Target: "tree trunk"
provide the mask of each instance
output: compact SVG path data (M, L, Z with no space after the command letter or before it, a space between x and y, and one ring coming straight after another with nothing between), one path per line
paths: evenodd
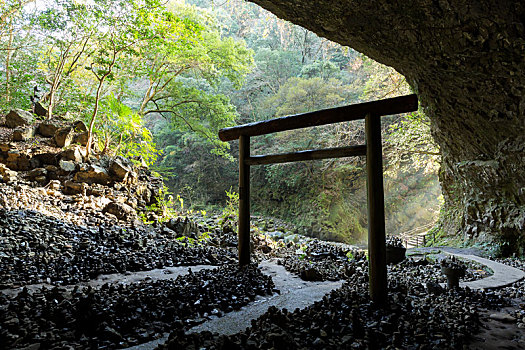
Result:
M55 90L53 88L49 93L49 99L48 112L47 119L51 119L53 115L53 109L54 105L53 101L54 101Z
M88 159L90 154L92 143L92 136L94 125L98 111L101 92L103 85L104 82L109 73L104 74L99 80L99 82L96 93L95 100L95 104L91 119L88 130L88 138L86 146L86 156Z
M5 85L6 91L5 89L6 97L6 102L9 103L11 99L10 88L10 80L11 76L10 65L10 60L12 55L11 51L12 49L13 35L13 31L12 18L9 23L9 33L8 44L6 54L6 87Z
M49 97L48 114L47 119L51 119L53 115L53 110L55 102L55 98L56 92L61 82L64 69L69 53L72 44L70 44L60 57L60 61L55 70L52 83L50 89L49 93Z
M150 83L148 88L145 94L144 95L143 100L140 107L138 114L143 116L146 106L153 96L150 96L152 91L153 83L150 79Z

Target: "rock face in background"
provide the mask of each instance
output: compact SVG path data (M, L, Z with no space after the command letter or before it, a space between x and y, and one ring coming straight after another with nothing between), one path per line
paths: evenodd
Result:
M279 16L309 29L326 38L351 47L382 63L392 66L405 76L418 95L425 112L431 118L433 135L441 147L443 161L440 177L445 200L443 227L448 233L463 233L466 238L504 242L501 246L503 254L525 250L525 116L525 3L518 1L488 1L474 2L463 0L374 1L284 0L251 0Z

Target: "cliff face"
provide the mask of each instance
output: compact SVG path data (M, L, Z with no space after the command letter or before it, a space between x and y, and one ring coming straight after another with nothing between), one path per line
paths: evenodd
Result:
M487 240L501 243L502 253L523 252L525 245L525 162L525 95L525 4L519 1L415 0L410 1L296 0L251 0L281 17L305 27L327 38L360 51L378 61L393 67L406 76L419 97L423 108L432 121L432 132L442 150L443 160L440 178L445 199L443 219L444 227L451 233L455 232L473 240Z

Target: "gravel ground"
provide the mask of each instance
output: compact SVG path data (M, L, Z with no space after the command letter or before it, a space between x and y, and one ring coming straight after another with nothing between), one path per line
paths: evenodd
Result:
M0 295L0 348L21 348L25 346L38 344L39 349L66 348L121 348L145 342L159 337L168 330L184 330L211 317L219 317L225 312L236 310L254 300L257 295L268 295L276 292L271 278L262 274L254 265L240 269L236 266L224 266L211 270L205 270L181 276L173 280L145 281L128 284L106 284L96 289L89 287L75 288L70 291L58 287L30 292L25 289L13 297Z
M120 273L128 271L142 271L172 266L205 264L218 265L237 261L235 249L226 249L209 246L186 247L183 243L174 239L171 234L145 227L126 228L113 225L104 225L96 227L78 226L49 217L33 211L7 211L0 208L0 288L11 288L25 284L48 283L67 285L90 280L101 274Z
M367 267L364 261L352 261L354 272L340 289L336 290L319 302L302 310L289 311L272 308L257 320L252 321L252 325L246 331L230 336L221 336L207 332L197 334L187 335L180 331L173 332L167 344L158 348L165 349L353 349L458 349L469 343L472 335L478 332L480 327L479 310L483 308L498 308L509 303L494 292L478 292L466 289L446 290L435 288L427 288L407 274L394 271L389 275L389 294L388 307L381 308L369 301L367 285Z

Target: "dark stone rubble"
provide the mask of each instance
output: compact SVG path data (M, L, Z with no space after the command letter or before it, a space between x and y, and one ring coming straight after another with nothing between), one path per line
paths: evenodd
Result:
M180 331L173 332L168 343L158 349L412 349L461 349L480 328L479 309L486 307L499 307L506 305L506 301L496 294L479 292L466 289L451 290L436 294L432 294L420 283L412 281L408 277L393 273L389 277L388 307L382 308L369 301L367 285L367 267L365 262L355 262L354 273L340 289L336 290L311 306L301 310L290 311L271 308L243 332L230 336L219 335L208 332L186 335Z
M128 227L106 224L97 227L77 226L31 211L8 211L0 209L0 284L0 289L21 285L40 283L51 283L61 285L67 285L89 280L103 274L131 271L142 271L165 267L202 264L217 265L236 261L235 251L209 246L198 245L187 247L172 236L173 232L168 232L144 226Z
M58 287L30 292L25 288L15 296L11 297L0 294L0 348L22 348L28 345L38 344L39 349L86 349L121 348L146 342L159 337L166 331L177 329L182 331L211 317L219 317L225 312L236 310L254 300L257 295L274 294L274 285L270 277L264 275L253 265L241 269L236 266L229 265L210 270L205 270L162 281L144 281L127 285L117 283L104 285L100 288L76 287L72 290Z

